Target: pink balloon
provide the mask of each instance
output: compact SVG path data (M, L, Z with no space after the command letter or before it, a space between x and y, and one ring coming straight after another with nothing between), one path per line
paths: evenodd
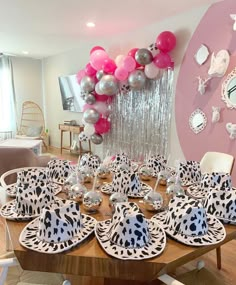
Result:
M127 79L128 77L128 71L123 67L118 67L115 71L114 76L115 74L116 79L121 80L119 81L123 81Z
M79 71L76 75L77 82L80 84L81 81L84 76L86 76L85 69L84 71L83 69Z
M171 64L171 58L169 54L167 53L160 52L160 53L155 56L153 60L153 62L156 66L157 67L163 69L169 67Z
M109 132L110 128L110 122L105 118L100 118L94 125L96 133L103 134Z
M88 63L85 68L85 71L86 75L91 76L91 77L95 76L97 71L92 67L90 63Z
M138 68L142 66L135 60L135 56L136 52L140 49L138 48L135 48L131 49L128 53L128 55L132 57L132 59L133 57L136 63L136 68Z
M128 72L132 72L136 67L136 63L135 59L131 56L129 55L125 57L123 61L123 66Z
M114 70L115 71L117 67L114 60L113 60L109 58L105 60L103 66L103 71L106 73L110 74L114 74Z
M91 109L91 105L87 104L83 105L83 109L82 109L84 113L87 109Z
M107 115L108 114L108 110L106 102L96 101L93 105L92 107L96 110L101 114L103 115ZM91 109L91 104L90 107Z
M174 34L172 32L168 31L163 31L165 32L160 33L157 38L156 41L156 45L160 50L164 52L168 52L172 50L176 45L176 38Z
M134 58L135 58L135 55L137 51L139 48L135 48L131 49L128 53L128 55Z
M94 96L96 99L96 101L105 102L112 96L102 95L100 95L95 93Z
M108 55L107 54L104 50L95 50L90 56L90 63L93 68L98 71L98 70L102 69L102 67L104 64L105 60L109 59Z
M99 50L104 50L104 48L100 46L94 46L90 51L90 56L94 51Z

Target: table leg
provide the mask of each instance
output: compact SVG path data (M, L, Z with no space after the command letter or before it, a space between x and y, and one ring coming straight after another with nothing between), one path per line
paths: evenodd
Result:
M69 132L70 146L69 145L70 149L70 153L72 149L72 132L70 130Z
M60 149L62 155L62 151L63 139L63 130L61 130L61 140Z
M10 238L6 222L5 220L5 247L6 251L10 251L11 250L10 245Z
M221 247L217 247L219 248L216 248L216 252L217 266L218 269L221 269Z

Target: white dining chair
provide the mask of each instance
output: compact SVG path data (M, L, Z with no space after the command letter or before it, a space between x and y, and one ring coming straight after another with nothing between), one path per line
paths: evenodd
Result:
M232 170L233 170L234 162L235 158L231 155L225 153L217 152L206 152L202 158L200 162L200 169L202 174L204 173L221 172L231 174ZM219 248L216 248L217 268L221 270L221 247L217 247Z
M234 162L234 157L231 155L225 153L217 152L206 152L202 158L200 162L200 169L202 174L205 173L218 172L222 172L231 174Z
M57 285L71 285L70 281L64 278L63 274L57 273L40 272L23 270L20 265L13 251L9 251L0 256L0 285Z

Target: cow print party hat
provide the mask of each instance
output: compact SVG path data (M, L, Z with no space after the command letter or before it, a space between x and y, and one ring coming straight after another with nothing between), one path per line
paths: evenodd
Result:
M54 197L54 193L51 188L47 181L45 171L40 169L35 170L37 171L26 171L24 170L18 174L18 182L16 188L16 199L13 200L3 205L0 211L1 214L4 218L12 220L27 220L36 217L40 214L42 210L45 206L49 206L58 198Z
M224 239L226 234L225 229L221 222L216 218L206 213L206 211L203 206L199 201L185 195L183 196L176 196L170 200L167 211L159 213L153 216L151 220L152 220L162 226L168 235L181 242L188 245L195 246L200 246L207 245L216 244L220 242Z
M227 223L231 223L236 225L236 191L233 187L232 189L223 189L225 190L219 189L212 189L206 197L206 199L204 203L204 207L206 208L207 213L212 215L221 220L222 222Z
M72 171L72 168L69 160L56 159L52 159L48 162L47 169L48 180L62 185L65 181Z
M116 193L118 192L126 195L131 198L141 198L145 196L152 188L148 185L142 182L139 177L138 173L128 170L124 170L120 169L122 170L117 170L113 175L113 179L111 183L107 183L105 184L101 187L101 191L106 194L111 194Z
M102 248L110 255L119 259L132 260L140 260L150 258L158 255L162 253L166 245L166 238L164 230L156 222L146 219L136 203L123 202L115 204L115 211L112 218L101 222L97 222L95 229L95 234Z
M157 177L159 172L165 170L167 162L167 161L164 156L158 154L156 155L151 155L148 159L147 163L147 167L151 168L153 171L153 176Z
M130 168L131 166L131 161L127 154L123 152L119 152L121 153L117 153L113 158L112 162L110 166L110 170L114 172L119 169L120 166L127 166L125 167Z
M210 193L212 189L219 189L223 190L226 189L230 190L232 187L232 182L231 175L226 173L223 173L213 172L211 173L204 173L201 178L200 182L192 185L187 188L187 193L194 198L199 199L204 199Z
M186 186L191 185L200 181L201 178L200 163L196 161L187 160L189 161L184 162L180 162L178 168L178 174L182 182L181 181L182 186Z
M13 170L17 173L17 182L6 186L5 190L6 190L7 195L13 198L17 197L16 196L18 186L20 186L23 184L33 185L34 184L39 184L43 187L43 184L47 184L51 189L53 191L54 195L58 194L61 190L61 186L55 183L51 182L47 179L46 171L46 167L27 167L23 168L19 168Z
M75 246L80 243L90 235L94 230L96 221L93 217L80 213L79 203L67 200L59 200L50 207L44 209L41 215L28 224L22 231L19 240L22 245L27 248L39 252L52 254L55 253L63 252Z
M78 169L82 171L83 170L87 168L93 173L95 172L100 165L101 164L101 160L99 156L87 153L81 157L81 158L78 163Z

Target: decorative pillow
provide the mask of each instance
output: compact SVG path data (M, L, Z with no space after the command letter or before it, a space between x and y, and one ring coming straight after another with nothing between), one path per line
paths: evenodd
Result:
M42 131L43 127L41 126L30 126L32 127L28 127L26 134L26 136L33 137L39 137Z

